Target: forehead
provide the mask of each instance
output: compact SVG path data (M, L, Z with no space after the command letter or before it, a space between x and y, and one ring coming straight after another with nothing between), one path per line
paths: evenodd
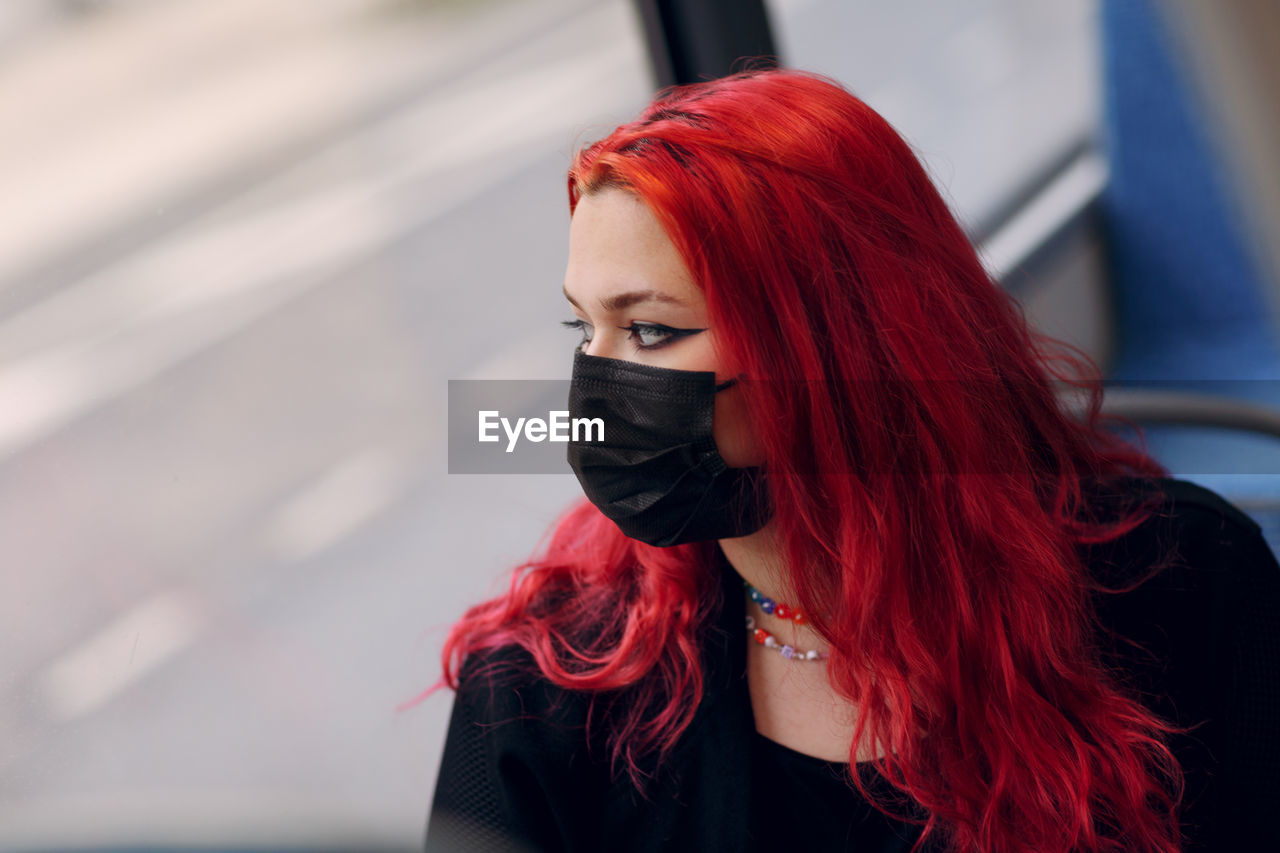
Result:
M656 291L688 304L703 304L703 298L678 251L649 207L634 194L617 188L608 188L582 197L578 203L570 227L569 255L564 288L581 304L584 298L595 301L621 289L643 289Z

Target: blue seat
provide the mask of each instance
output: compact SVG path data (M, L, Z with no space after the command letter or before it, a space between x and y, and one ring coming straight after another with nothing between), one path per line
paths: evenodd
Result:
M1176 475L1216 490L1260 521L1274 550L1280 545L1280 433L1229 418L1213 427L1204 416L1219 399L1244 401L1280 411L1280 354L1264 277L1244 235L1245 229L1188 70L1181 62L1170 27L1151 0L1103 0L1102 9L1105 148L1109 177L1099 205L1115 311L1116 354L1106 370L1109 383L1156 393L1182 391L1207 395L1206 407L1189 402L1182 418L1131 409L1143 423L1150 451Z

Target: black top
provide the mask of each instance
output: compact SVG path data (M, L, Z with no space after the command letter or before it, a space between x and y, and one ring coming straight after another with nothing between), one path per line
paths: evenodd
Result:
M611 777L604 742L583 736L587 697L513 668L501 677L478 677L480 663L532 664L526 652L513 648L467 658L446 739L425 845L428 851L770 851L782 849L908 851L920 828L889 819L860 798L841 776L848 766L804 756L756 733L746 678L745 602L740 579L724 564L721 608L703 639L704 698L670 757L654 774L646 798L636 793L626 775ZM1166 509L1112 544L1081 547L1092 575L1113 588L1125 577L1139 578L1173 541L1182 559L1130 592L1095 597L1105 658L1148 707L1181 726L1204 722L1195 732L1170 740L1187 778L1182 824L1192 850L1280 850L1280 568L1253 521L1210 490L1179 480L1133 481L1132 487L1156 485L1165 495Z
M838 851L855 850L864 853L907 853L920 833L920 827L891 819L869 804L847 779L849 765L805 755L755 733L753 739L751 799L747 830L749 849L776 852L791 850L818 851ZM874 771L868 766L861 768L864 783L873 790L886 790ZM916 813L923 819L926 815L920 810Z

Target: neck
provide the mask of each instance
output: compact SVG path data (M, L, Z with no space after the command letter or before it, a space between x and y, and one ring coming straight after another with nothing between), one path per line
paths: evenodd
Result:
M719 540L719 545L727 560L745 581L773 600L794 606L798 604L790 584L787 563L774 521L770 520L761 530L747 536ZM807 649L814 648L825 649L828 643L808 625L798 625L788 619L784 620L765 613L757 604L748 601L748 613L756 618L758 624L778 636L779 640Z
M777 600L789 601L788 596L791 592L785 569L785 558L778 540L774 521L770 520L762 529L747 536L719 540L720 547L726 558L740 576L757 589Z

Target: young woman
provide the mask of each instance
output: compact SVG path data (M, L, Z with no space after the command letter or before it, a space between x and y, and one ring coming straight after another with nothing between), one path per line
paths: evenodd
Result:
M1280 570L1252 521L1213 493L1180 480L1103 429L1096 367L1030 330L1014 301L993 282L910 149L881 117L829 79L795 71L754 72L665 92L635 120L578 153L569 172L570 245L564 292L582 340L574 357L570 414L603 419L605 440L572 442L568 456L589 500L570 509L503 596L470 609L446 639L443 682L457 690L428 832L428 850L773 850L1139 851L1280 849L1267 807L1279 805ZM1090 394L1084 416L1064 412L1054 379Z

